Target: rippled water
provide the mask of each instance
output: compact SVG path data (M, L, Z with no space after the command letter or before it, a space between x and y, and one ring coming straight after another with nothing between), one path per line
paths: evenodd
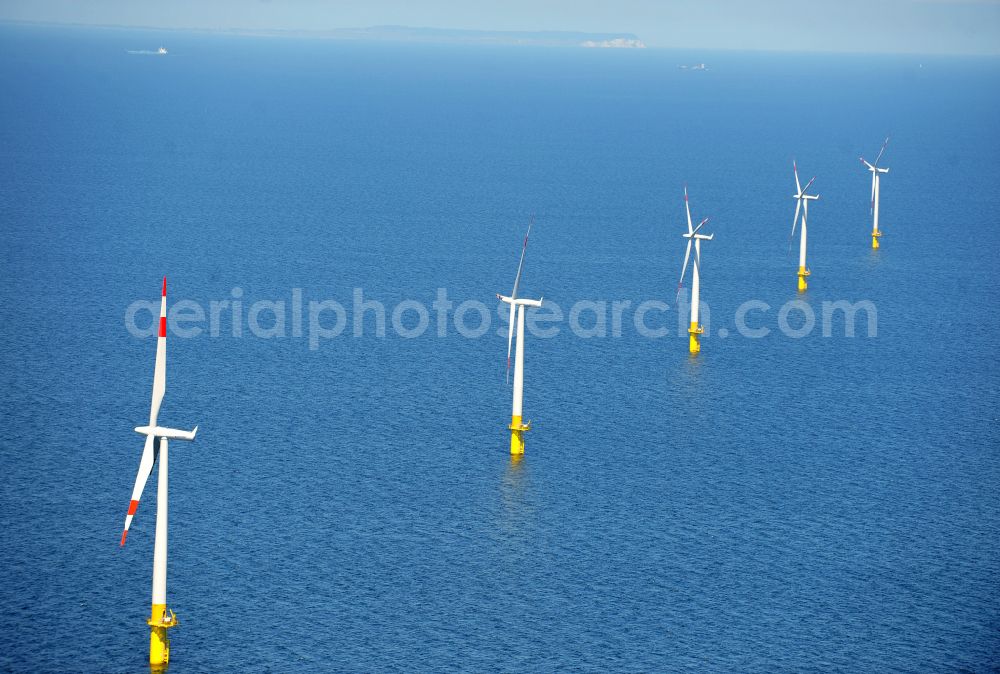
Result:
M146 421L155 341L130 336L123 319L130 302L158 299L159 278L170 276L170 301L276 301L337 299L350 310L354 288L392 308L406 298L430 304L442 287L456 303L510 291L525 223L536 214L522 291L569 308L578 300L673 301L683 253L681 184L689 183L696 217L711 215L715 240L704 246L702 291L712 316L700 358L690 359L672 307L665 339L643 338L626 312L621 337L581 339L563 322L557 337L527 339L525 415L534 421L523 462L512 464L506 449L511 390L504 383L505 331L497 320L480 340L429 331L414 339L347 332L310 350L308 338L233 336L170 337L164 424L202 427L195 444L172 444L169 601L182 623L174 632L171 671L492 670L990 670L1000 662L997 249L1000 64L992 60L774 55L418 47L6 27L0 40L0 373L0 669L18 671L137 671L145 669L155 490L151 481L125 549L117 543L142 444L131 428ZM843 324L793 340L778 330L777 310L794 297L796 259L787 253L794 155L822 198L810 211L810 290L803 297L820 317L822 301L869 300L877 307L877 336L843 337ZM856 155L873 155L888 132L881 252L869 250L868 173ZM750 298L770 305L750 322L772 329L760 340L737 335L735 310ZM708 72L680 71L676 64L705 60ZM168 57L129 55L164 43Z

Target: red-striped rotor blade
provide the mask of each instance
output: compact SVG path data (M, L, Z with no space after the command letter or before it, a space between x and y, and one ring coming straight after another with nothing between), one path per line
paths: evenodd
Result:
M155 458L154 453L154 448L155 436L148 434L144 447L130 502L126 517L120 545L124 546L130 526L140 501L144 487L152 470Z
M166 383L166 329L167 325L166 312L166 276L163 281L161 300L161 307L157 345L149 426L156 427L158 413L165 393Z

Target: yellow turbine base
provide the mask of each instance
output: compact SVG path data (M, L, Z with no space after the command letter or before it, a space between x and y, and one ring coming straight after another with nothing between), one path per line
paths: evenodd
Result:
M531 423L522 423L522 416L512 416L512 420L508 428L511 432L510 454L516 456L523 455L524 451L524 441L523 434L531 429Z
M882 236L882 232L878 230L874 230L872 234L872 249L879 249L879 243L878 239Z
M801 292L805 291L807 289L808 285L805 279L812 273L804 267L800 267L798 271L798 291Z
M695 322L691 322L689 329L689 333L690 337L689 342L689 350L692 355L700 353L700 335L704 333L704 329Z
M177 625L176 615L167 609L166 604L153 604L151 612L151 616L147 623L150 627L150 652L149 661L151 665L165 665L169 663L170 641L166 630Z

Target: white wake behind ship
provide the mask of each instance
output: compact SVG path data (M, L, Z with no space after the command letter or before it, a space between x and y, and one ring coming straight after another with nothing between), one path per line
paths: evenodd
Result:
M168 55L168 50L162 46L155 50L126 50L127 54L138 55Z

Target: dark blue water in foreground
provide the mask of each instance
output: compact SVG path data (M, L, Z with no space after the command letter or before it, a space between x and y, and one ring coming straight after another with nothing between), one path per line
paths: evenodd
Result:
M988 671L1000 662L1000 480L998 266L1000 63L994 60L861 57L425 47L0 27L0 670L137 672L145 669L155 501L155 472L124 550L117 545L143 441L130 429L147 421L155 339L130 336L123 317L134 300L158 301L160 276L170 276L170 303L242 300L242 338L225 312L219 336L171 337L163 424L202 427L196 444L172 444L169 600L182 624L174 631L171 671L492 670L827 670ZM523 229L536 214L522 290L569 310L577 300L629 300L620 337L584 339L563 320L555 338L528 338L525 415L535 423L523 462L512 464L507 452L510 391L502 379L507 337L494 312L485 337L463 339L451 323L406 340L391 328L391 310L406 298L430 305L440 287L455 304L510 291ZM712 215L702 274L711 320L700 358L689 358L673 306L683 251L682 183L689 182L696 217ZM795 340L778 330L778 311L794 294L796 258L787 253L794 155L822 198L810 211L811 334ZM293 337L290 308L293 287L308 301L337 300L348 308L345 333L310 350L307 325ZM888 133L881 252L869 250L868 177L856 157L874 155ZM845 337L843 317L822 337L822 302L869 300L877 309L877 336ZM246 309L261 299L289 305L284 338L251 337ZM390 327L380 339L371 313L353 337L353 289L388 306ZM672 307L647 319L671 333L656 340L637 334L634 307L652 298ZM735 311L752 298L771 306L748 320L772 332L759 340L737 335ZM163 43L168 57L128 55ZM691 73L675 66L705 60L711 70Z

